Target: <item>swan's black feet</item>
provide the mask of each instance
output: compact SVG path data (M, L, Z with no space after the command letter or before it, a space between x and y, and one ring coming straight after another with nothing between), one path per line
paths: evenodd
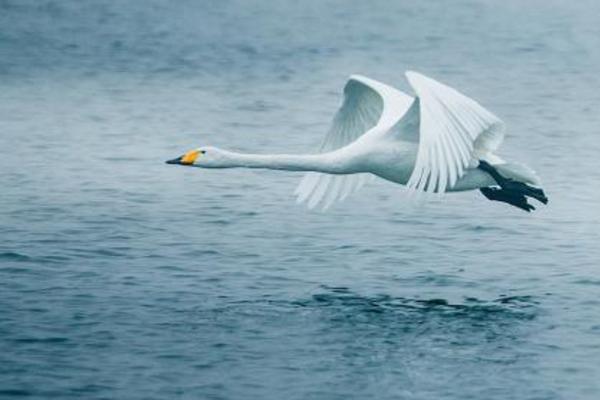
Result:
M548 204L548 199L542 189L530 186L524 183L520 182L510 179L506 179L506 181L501 185L502 189L513 192L520 193L525 196L531 197L539 201L544 204Z
M527 202L527 196L533 198L544 204L548 204L548 199L543 190L512 179L503 177L492 165L484 161L480 160L479 168L491 175L501 188L488 187L479 189L487 199L498 201L505 202L529 212L536 208Z
M534 206L528 203L527 198L523 195L518 193L505 190L499 188L487 187L483 187L485 188L480 188L480 190L484 196L490 200L505 202L528 212L535 210Z

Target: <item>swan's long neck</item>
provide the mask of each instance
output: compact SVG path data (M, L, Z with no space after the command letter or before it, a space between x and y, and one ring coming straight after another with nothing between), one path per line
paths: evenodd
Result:
M246 154L232 152L228 152L230 164L224 167L261 168L266 169L296 171L312 171L337 174L349 173L348 168L349 164L344 156L336 152L319 154L303 155L276 154L272 155Z

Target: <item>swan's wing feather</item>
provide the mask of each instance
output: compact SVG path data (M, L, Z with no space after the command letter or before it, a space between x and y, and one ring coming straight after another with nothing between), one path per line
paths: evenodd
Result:
M374 80L358 75L352 75L345 86L343 103L336 114L330 128L319 149L320 152L329 152L348 145L369 132L391 126L399 120L412 101L411 97L394 88ZM325 209L337 201L342 200L368 182L373 176L369 174L333 175L314 172L308 172L295 191L299 203L306 202L309 208L321 206Z
M444 192L447 188L452 187L463 174L467 166L497 149L502 142L504 135L504 125L501 120L476 102L453 89L421 74L409 71L406 75L417 96L412 107L404 118L414 118L414 112L419 114L418 132L419 136L419 144L416 162L411 176L407 184L409 188L430 192Z
M334 150L342 147L354 141L377 124L384 108L384 101L380 94L355 76L352 76L345 85L344 90L344 99L341 106L335 115L329 130L320 147L320 152L325 152Z

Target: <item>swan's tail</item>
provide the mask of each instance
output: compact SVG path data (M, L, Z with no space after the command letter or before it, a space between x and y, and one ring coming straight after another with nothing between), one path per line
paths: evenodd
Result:
M530 168L522 164L514 163L504 163L493 165L493 166L485 161L480 161L479 168L490 174L501 188L485 187L480 189L483 195L490 200L505 202L529 212L536 208L527 201L528 197L533 198L544 204L548 204L548 199L541 187L541 181L535 172Z
M504 162L504 163L493 165L494 167L503 177L538 187L541 187L541 180L535 171L531 168L526 165L520 163L512 162Z

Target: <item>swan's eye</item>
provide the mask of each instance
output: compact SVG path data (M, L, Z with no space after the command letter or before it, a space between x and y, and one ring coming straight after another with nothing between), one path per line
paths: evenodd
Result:
M204 154L207 152L204 150L200 150L200 154Z

